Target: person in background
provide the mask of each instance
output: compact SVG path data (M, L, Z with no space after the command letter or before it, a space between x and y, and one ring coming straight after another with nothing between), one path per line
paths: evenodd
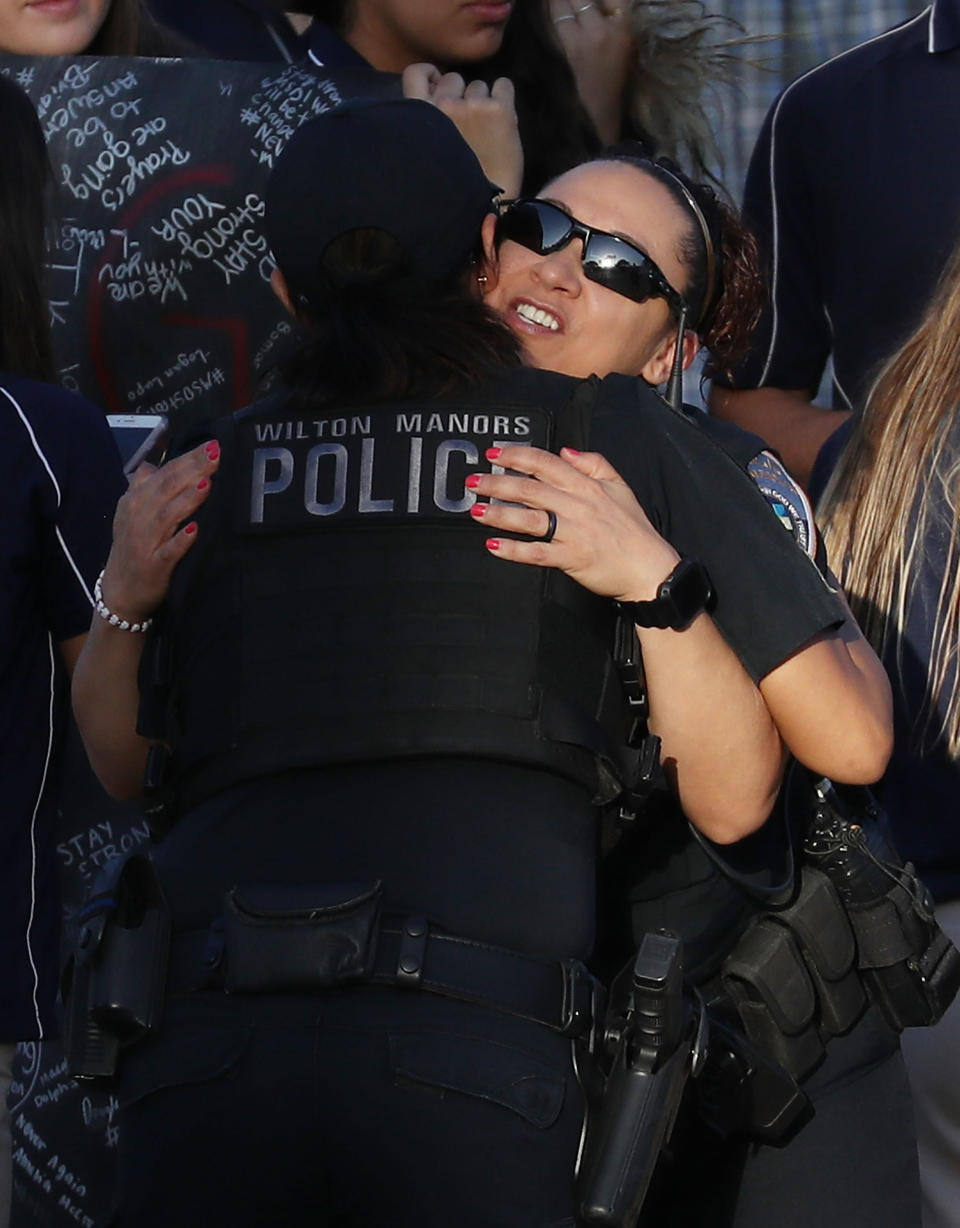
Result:
M302 58L307 52L302 33L309 20L309 3L295 5L296 12L291 14L280 0L147 0L151 13L168 28L176 31L210 56L218 59L292 63Z
M947 124L960 90L960 0L935 0L921 15L815 68L792 84L770 109L751 161L744 197L744 214L760 240L769 278L770 300L749 356L728 375L715 380L709 399L711 411L767 439L800 483L807 483L820 446L863 403L879 363L908 335L928 300L957 238L960 209L960 161L944 154ZM833 356L834 410L812 405L829 356Z
M453 107L447 111L480 158L488 175L509 198L519 194L522 180L530 190L601 146L591 118L579 101L571 69L554 38L540 0L509 0L493 5L464 5L451 0L403 0L303 0L292 13L267 0L151 0L152 11L214 56L292 60L303 55L314 68L376 74L402 74L410 66L429 61L448 75L443 89ZM527 163L511 152L511 136L517 125L515 105ZM362 78L351 87L354 95L362 94ZM377 80L377 93L383 93L383 81Z
M860 0L807 0L803 3L763 0L708 0L710 12L749 36L733 40L730 50L734 60L718 91L715 124L725 178L731 192L740 200L749 161L765 118L782 91L802 74L916 15L925 6L921 0L872 0L867 5ZM664 0L671 8L676 0Z
M109 548L112 512L124 486L118 454L101 410L56 386L48 332L48 313L41 282L50 173L41 129L31 103L11 81L0 76L0 416L0 642L0 780L4 781L0 816L0 1225L6 1225L10 1209L11 1154L6 1098L16 1042L55 1036L59 1026L54 1006L59 974L60 917L55 830L68 676L82 648L90 622L94 581Z
M672 0L668 3L606 0L545 0L558 39L572 67L580 95L605 145L629 138L645 142L655 154L669 157L699 178L722 169L710 104L719 88L730 79L736 65L735 48L749 42L741 26L707 9L697 0Z
M458 116L454 120L476 151L490 178L510 197L539 188L543 182L599 150L601 142L589 115L579 100L573 75L550 27L542 0L509 0L491 5L467 5L449 0L312 0L311 12L316 16L307 33L310 60L318 67L371 68L383 73L402 73L410 66L425 62L460 75L459 91L472 109L483 113L494 94L494 108L506 89L512 103L514 97L526 165L491 161Z
M0 52L21 55L175 55L184 49L184 44L155 21L142 0L78 0L70 5L48 4L26 4L18 0L0 0Z
M879 791L904 856L914 862L934 895L939 923L960 944L960 825L957 820L960 791L960 681L956 667L960 627L960 248L955 249L934 297L913 333L882 367L824 494L821 513L827 542L857 616L893 679L896 739L893 756ZM956 1001L936 1028L907 1031L902 1040L913 1092L919 1146L924 1228L953 1228L960 1205L960 1094L955 1074L960 1058L960 1005Z

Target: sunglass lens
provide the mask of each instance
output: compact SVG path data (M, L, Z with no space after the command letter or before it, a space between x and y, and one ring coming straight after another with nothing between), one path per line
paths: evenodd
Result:
M613 236L607 236L593 233L588 243L583 264L584 273L587 278L637 302L643 302L657 294L649 262L642 254Z
M523 203L513 206L498 220L498 240L509 240L539 254L543 248L543 235L538 211L532 203Z
M538 254L544 254L562 246L570 232L571 220L564 212L545 202L529 201L513 205L500 219L498 234L500 240L508 239Z

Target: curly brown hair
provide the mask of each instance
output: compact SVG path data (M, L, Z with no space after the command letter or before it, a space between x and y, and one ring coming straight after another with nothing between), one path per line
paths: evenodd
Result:
M743 223L735 207L711 185L694 181L671 159L651 157L642 143L625 142L605 150L599 160L627 164L663 184L691 222L680 241L679 255L689 274L685 297L690 309L690 327L696 331L709 354L706 372L708 376L728 371L747 350L766 298L756 238Z

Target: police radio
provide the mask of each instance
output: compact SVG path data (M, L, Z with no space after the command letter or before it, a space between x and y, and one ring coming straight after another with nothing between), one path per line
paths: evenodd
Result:
M839 787L823 778L814 787L816 801L814 817L804 841L805 858L830 878L844 904L856 938L859 969L867 992L894 1029L936 1024L960 989L960 954L935 920L933 899L910 862L903 863L887 834L887 820L868 789Z

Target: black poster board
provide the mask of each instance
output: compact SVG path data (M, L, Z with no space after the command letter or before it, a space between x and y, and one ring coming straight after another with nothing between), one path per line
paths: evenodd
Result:
M262 225L264 185L277 154L300 124L349 98L399 92L396 78L363 70L327 72L309 64L284 66L202 60L72 57L0 57L0 69L26 88L40 116L58 186L57 219L48 283L55 351L63 384L111 412L166 414L173 424L234 410L254 399L259 374L270 366L292 334L292 325L268 286L272 262Z

